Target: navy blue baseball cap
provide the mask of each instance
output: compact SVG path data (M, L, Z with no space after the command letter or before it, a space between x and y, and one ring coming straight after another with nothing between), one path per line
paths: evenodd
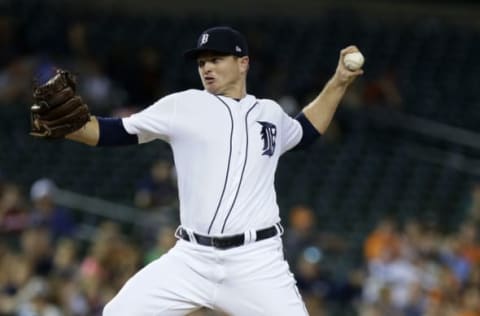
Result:
M230 27L224 26L220 26L207 29L198 38L196 47L185 52L184 55L186 59L196 59L200 53L208 51L216 52L228 55L232 55L240 57L248 55L248 46L245 37L238 31Z

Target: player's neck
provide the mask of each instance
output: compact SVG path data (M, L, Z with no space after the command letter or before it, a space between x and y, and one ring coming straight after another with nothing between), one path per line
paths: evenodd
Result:
M244 98L246 95L246 87L247 86L244 84L234 86L230 89L229 89L222 94L223 96L231 98L236 100L240 100Z
M246 93L241 93L243 94L223 94L223 96L228 97L235 100L239 101L245 97L246 95Z

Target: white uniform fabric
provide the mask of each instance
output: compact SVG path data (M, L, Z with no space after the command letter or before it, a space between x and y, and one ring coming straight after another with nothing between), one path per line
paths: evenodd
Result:
M290 316L307 315L307 312L296 287L294 279L285 260L283 260L282 244L279 236L243 246L221 250L180 240L169 252L147 266L130 279L116 296L104 309L103 316L177 316L186 315L203 307L222 311L229 315L248 316Z
M302 128L299 122L288 116L273 100L257 99L250 94L240 101L198 90L188 90L164 97L148 108L123 120L123 124L128 133L138 135L140 143L161 139L167 141L172 148L178 179L181 224L187 231L210 236L225 236L246 233L272 226L280 221L274 186L275 171L280 156L300 142L302 135ZM104 309L103 316L135 316L186 315L202 306L223 311L230 315L248 316L263 315L308 315L296 288L295 281L283 256L280 232L278 236L255 242L247 238L245 245L224 250L180 240L169 252L147 266L130 279L118 294Z
M162 139L168 142L172 147L178 180L181 225L203 235L229 235L242 233L250 229L258 229L271 226L280 221L274 186L275 172L280 155L298 144L302 136L302 129L300 123L286 114L276 102L248 95L239 101L226 97L213 95L205 91L195 90L189 90L164 97L148 108L122 120L127 132L138 135L140 142L146 142L156 139Z

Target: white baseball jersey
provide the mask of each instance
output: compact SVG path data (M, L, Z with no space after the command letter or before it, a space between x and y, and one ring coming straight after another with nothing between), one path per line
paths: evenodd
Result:
M140 143L161 139L171 144L178 178L180 209L180 219L183 227L204 235L229 235L242 233L248 230L268 227L280 221L274 186L275 172L280 155L297 145L302 137L302 128L299 122L287 115L277 103L271 100L257 99L250 94L238 101L228 97L214 95L204 91L192 89L166 96L144 110L122 120L127 133L138 135Z

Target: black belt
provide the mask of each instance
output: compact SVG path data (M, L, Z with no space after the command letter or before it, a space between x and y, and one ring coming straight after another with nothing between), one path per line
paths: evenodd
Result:
M192 233L195 239L198 244L206 246L211 246L215 248L222 249L227 249L240 246L245 244L245 235L241 234L223 237L216 237L204 236L196 233ZM267 228L261 229L256 231L256 237L255 241L258 241L273 237L277 235L279 231L282 233L283 229L280 224L278 224ZM187 231L181 227L177 231L177 236L187 241L190 241L190 237Z

